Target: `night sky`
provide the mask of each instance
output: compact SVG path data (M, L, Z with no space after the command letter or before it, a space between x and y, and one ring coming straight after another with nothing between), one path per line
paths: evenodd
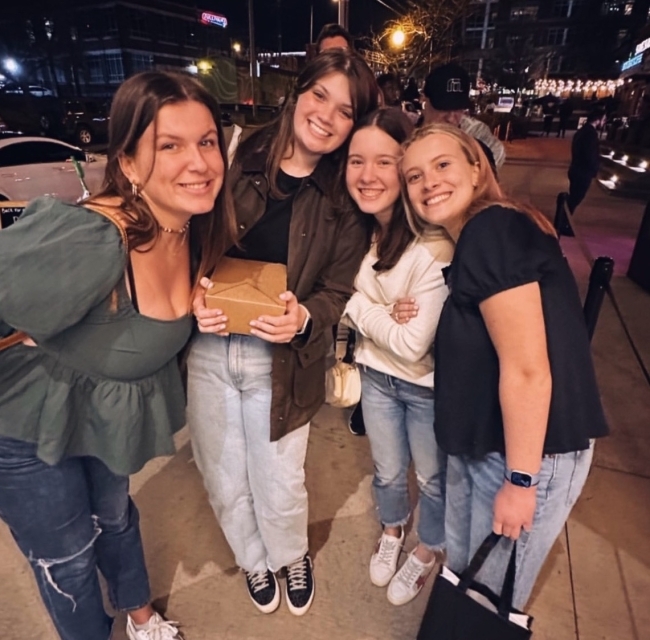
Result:
M254 0L256 39L256 46L278 50L279 36L281 34L283 51L304 50L309 38L311 0ZM375 0L349 0L350 31L356 36L367 35L372 28L379 30L384 22L395 15ZM201 9L213 10L226 16L229 20L229 28L233 38L247 39L247 14L248 0L195 0ZM329 22L337 22L338 6L333 0L313 0L314 12L314 40L323 25ZM394 0L385 0L386 3L397 8L400 4Z

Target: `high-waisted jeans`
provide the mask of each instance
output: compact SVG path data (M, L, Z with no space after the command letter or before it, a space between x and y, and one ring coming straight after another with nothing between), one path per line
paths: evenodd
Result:
M204 480L211 505L240 567L248 572L275 571L302 558L307 552L308 499L305 484L304 466L310 426L305 425L274 442L270 441L272 345L255 337L232 334L227 337L200 334L193 343L188 362L188 420L195 460Z
M0 518L8 525L15 540L32 567L44 603L62 640L109 640L113 620L104 610L97 569L101 571L107 582L109 598L116 609L127 611L142 607L150 601L150 590L140 534L138 512L128 493L129 478L115 475L97 458L87 457L67 458L52 467L36 457L34 444L0 436Z

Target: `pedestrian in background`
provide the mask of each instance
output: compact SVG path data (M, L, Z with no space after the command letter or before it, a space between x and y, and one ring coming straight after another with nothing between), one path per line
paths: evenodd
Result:
M567 130L569 119L573 112L573 107L570 100L566 98L560 105L558 109L559 120L557 137L561 137L564 138Z
M316 49L317 53L333 48L346 49L353 52L355 49L353 37L344 27L336 23L325 24L321 30L317 38L316 45Z
M554 119L558 111L558 101L556 97L549 93L543 100L542 104L543 124L543 136L549 137L551 132Z
M0 353L0 515L32 567L44 603L62 640L109 640L114 620L105 613L97 570L103 574L114 609L127 612L128 640L170 640L181 637L176 626L153 611L136 506L129 496L129 477L155 456L174 454L173 433L185 425L185 399L176 357L191 335L191 259L215 262L234 239L234 214L221 190L225 174L226 154L217 102L197 80L182 74L151 71L133 76L118 89L112 104L105 180L102 192L76 207L48 197L31 202L19 220L0 235L0 336L15 328L31 338Z
M503 164L506 156L504 145L492 133L487 125L481 121L468 115L468 111L472 105L469 95L471 85L468 73L464 68L454 63L449 63L438 67L432 70L425 80L423 92L425 99L423 126L435 123L445 123L458 127L469 135L477 139L482 146L496 173Z
M374 466L373 488L382 526L382 534L371 557L369 571L372 584L387 588L387 598L394 605L406 604L419 593L434 568L444 557L445 457L436 444L432 426L434 417L433 362L430 351L440 311L448 292L441 272L451 259L453 245L442 229L418 238L409 227L401 197L398 163L401 157L401 147L412 131L412 125L403 112L389 108L372 113L361 120L356 127L349 146L346 178L348 193L363 213L374 217L373 241L355 280L355 292L347 305L342 321L357 331L355 359L361 370L362 400ZM397 565L405 537L405 528L412 514L408 486L408 472L413 460L419 492L418 542L398 572ZM418 317L403 324L397 302L407 295L418 300Z
M332 326L337 323L352 292L352 283L367 246L368 232L356 211L337 208L344 158L341 149L357 120L377 106L378 89L373 74L360 56L338 47L318 54L302 71L278 119L239 144L233 165L232 187L240 233L239 244L227 253L234 258L286 264L288 289L282 296L287 312L279 317L263 316L251 322L251 335L228 334L228 319L221 310L206 310L203 295L197 296L194 307L201 333L194 341L188 361L188 420L195 459L204 479L212 507L239 565L243 569L250 598L259 610L269 614L278 608L281 596L275 573L286 567L285 599L293 615L304 615L312 604L315 588L307 537L308 499L304 481L304 466L311 420L324 401L326 357L332 343Z
M602 109L596 108L590 112L584 125L576 131L572 141L571 152L571 162L568 172L569 184L569 195L567 201L568 208L572 214L577 207L585 198L590 186L591 182L597 175L600 164L600 147L598 130L603 126L606 116Z
M607 434L577 286L550 222L536 209L509 200L500 189L477 142L456 128L435 125L418 131L407 146L401 165L410 205L421 225L442 225L456 243L453 261L445 279L451 291L440 317L434 345L436 417L434 427L438 444L448 455L445 533L449 568L462 573L482 542L492 531L517 542L513 607L524 608L544 561L585 485L593 454L593 439ZM499 594L513 545L504 538L487 560L476 579Z

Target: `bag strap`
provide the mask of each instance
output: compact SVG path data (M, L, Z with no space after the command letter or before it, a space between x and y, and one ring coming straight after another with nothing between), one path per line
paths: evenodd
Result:
M495 533L491 532L485 539L476 552L466 569L461 573L458 588L465 593L471 585L480 570L490 554L501 540L502 536ZM516 573L516 541L513 545L501 593L499 598L498 611L500 616L507 619L512 606Z
M27 334L21 331L17 331L4 338L0 339L0 352L22 342L29 337Z
M110 208L102 205L83 203L82 206L106 218L116 226L120 234L127 253L129 252L128 237L127 231L123 221L113 208Z

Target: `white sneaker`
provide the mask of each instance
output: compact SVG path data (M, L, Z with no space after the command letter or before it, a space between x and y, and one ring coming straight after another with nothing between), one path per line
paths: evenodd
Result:
M395 573L399 557L404 541L404 528L402 527L401 534L399 538L383 533L378 542L374 552L370 560L369 570L371 582L375 585L380 587L384 587L388 584Z
M429 563L423 563L416 557L413 550L408 556L406 561L392 579L388 587L387 593L387 597L390 602L395 605L402 605L408 603L417 596L420 591L439 560L438 555Z
M127 615L127 623L126 632L129 640L182 640L183 637L177 627L179 623L165 620L160 614L154 613L149 620L145 628L137 629L131 617Z

